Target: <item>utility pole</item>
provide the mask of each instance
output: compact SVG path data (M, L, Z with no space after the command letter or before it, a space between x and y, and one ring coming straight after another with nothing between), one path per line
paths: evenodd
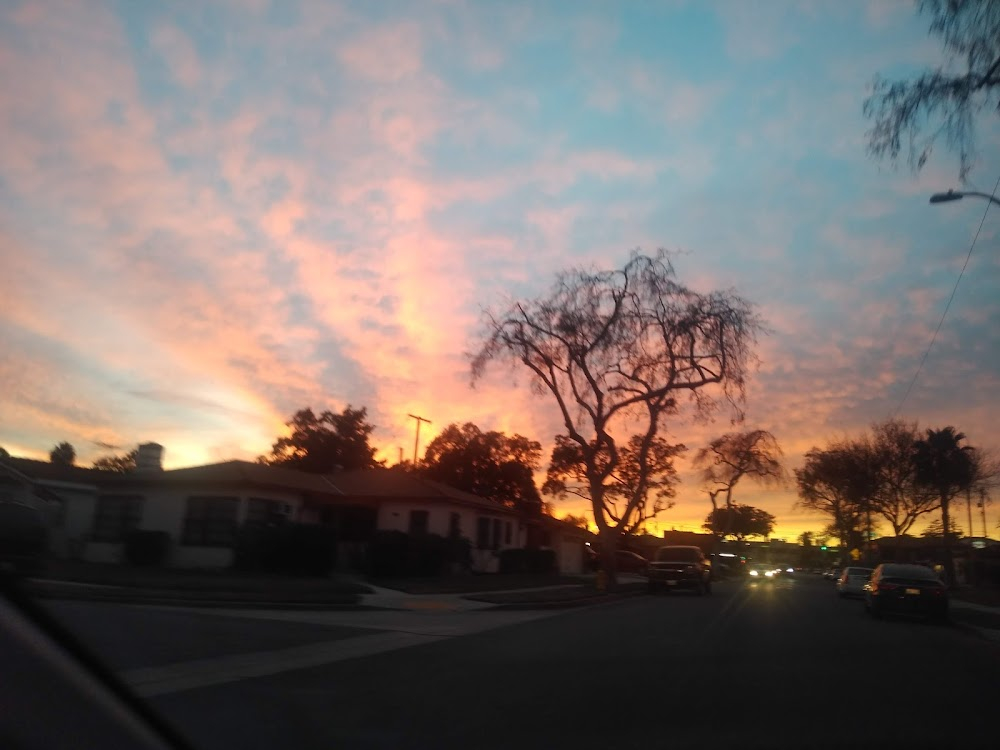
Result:
M399 454L398 463L402 465L403 459L403 450L402 446L398 446L398 450Z
M969 526L968 537L969 537L967 570L966 582L975 585L978 583L976 571L975 550L971 538L974 534L972 526L971 487L967 487L966 490Z
M973 520L971 504L971 489L967 488L966 492L967 496L967 506L969 527L968 536L971 537L974 535L973 528Z
M422 422L429 424L431 424L431 421L420 416L411 414L407 416L416 420L416 433L413 458L414 467L417 463L420 428Z
M987 494L985 488L980 488L980 500L978 504L981 512L984 534L984 539L988 538L989 536L987 527L986 514Z

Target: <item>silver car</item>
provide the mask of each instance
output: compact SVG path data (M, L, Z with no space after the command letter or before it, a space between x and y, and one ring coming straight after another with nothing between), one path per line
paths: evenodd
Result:
M851 597L849 596L859 597L863 595L863 588L870 578L872 572L872 568L851 566L844 569L836 582L836 591L841 598Z

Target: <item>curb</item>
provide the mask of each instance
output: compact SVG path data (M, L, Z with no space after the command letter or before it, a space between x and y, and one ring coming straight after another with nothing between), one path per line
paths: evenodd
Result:
M73 591L60 592L41 590L28 590L32 596L40 600L93 602L131 605L205 609L249 609L301 611L426 611L422 608L382 606L362 603L360 594L349 601L278 601L226 599L192 599L179 597L136 594L130 595L120 591L111 592ZM616 595L591 595L565 600L496 603L470 599L486 606L467 611L525 610L566 609L611 602L623 598L636 595L641 592L623 592Z
M186 598L179 596L166 596L140 593L71 591L59 592L27 588L27 593L39 600L79 601L103 603L114 603L132 605L149 605L188 608L221 609L267 609L290 610L372 610L383 608L360 604L360 595L346 596L338 600L304 600L272 601L257 599L248 599Z
M496 603L488 609L495 611L553 610L579 608L613 603L625 599L643 595L645 590L639 591L626 591L608 594L593 594L570 599L544 601Z
M52 587L27 585L23 588L33 597L40 600L55 600L203 609L262 609L296 611L414 611L422 608L364 603L365 594L349 594L318 600L302 599L274 600L250 598L189 597L180 592L153 591L120 587L95 589L85 587L64 589ZM482 605L467 611L510 611L571 609L608 604L645 594L645 587L611 593L585 592L572 598L497 602L476 598L477 594L487 598L491 592L478 592L458 597Z
M279 609L300 610L379 609L361 604L362 594L343 594L322 599L293 599L275 600L256 597L242 598L234 596L186 596L184 592L154 591L122 587L97 589L84 587L76 588L64 588L41 586L33 586L29 584L21 587L24 592L36 599L146 605L211 609Z
M988 628L965 622L960 619L954 617L953 612L948 619L950 625L980 639L996 643L1000 643L1000 629Z

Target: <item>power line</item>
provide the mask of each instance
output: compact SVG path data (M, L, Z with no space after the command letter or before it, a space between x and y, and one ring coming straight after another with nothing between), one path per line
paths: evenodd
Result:
M966 269L992 203L995 198L997 190L1000 186L1000 176L997 181L991 195L991 200L987 202L981 222L973 239L961 270L938 324L911 380L900 402L890 416L895 417L903 407L926 361L940 331L957 292L958 287Z

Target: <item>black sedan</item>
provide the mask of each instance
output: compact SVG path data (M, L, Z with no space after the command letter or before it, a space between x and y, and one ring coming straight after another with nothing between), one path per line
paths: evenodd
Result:
M885 563L876 567L864 589L865 610L876 618L888 613L918 615L938 621L946 621L948 616L948 595L947 588L932 570L921 565Z

